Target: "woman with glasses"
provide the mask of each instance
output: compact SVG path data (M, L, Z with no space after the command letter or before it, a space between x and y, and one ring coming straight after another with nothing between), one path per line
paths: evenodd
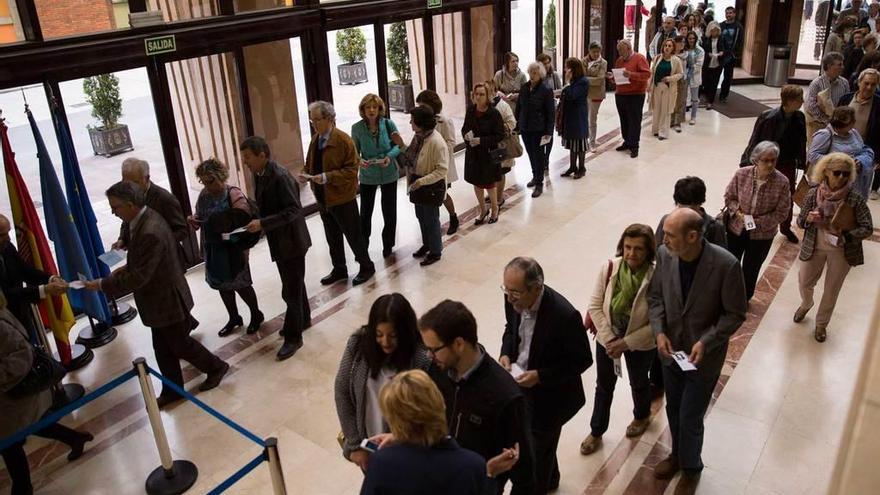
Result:
M213 158L200 163L196 169L196 175L204 187L198 198L195 209L195 215L188 218L189 224L196 230L201 229L201 244L205 261L205 277L209 286L219 292L228 314L228 322L217 334L222 337L228 336L244 323L236 303L236 293L240 296L248 306L250 313L250 320L246 334L252 334L257 332L265 318L259 307L250 272L248 257L248 249L242 247L241 243L254 234L240 233L228 235L234 228L222 229L221 225L229 222L217 221L220 216L232 216L230 210L238 210L243 218L250 218L252 212L246 196L238 187L226 184L229 176L228 166Z
M789 180L775 167L779 156L779 146L771 141L762 141L753 148L750 159L751 165L738 169L729 183L724 195L727 221L727 248L742 264L747 298L751 299L754 293L760 269L769 252L780 225L787 216L791 199Z
M380 296L371 306L367 324L356 331L348 340L335 380L335 402L343 437L341 441L344 457L366 472L370 453L359 446L363 440L388 431L387 421L380 409L379 393L383 386L391 381L396 374L411 369L427 369L431 363L419 336L415 312L405 297L397 293Z
M825 279L823 292L816 317L814 331L814 339L820 343L826 340L828 326L844 281L851 267L862 265L864 261L862 240L871 236L873 231L872 217L864 198L852 189L856 175L856 163L851 157L843 153L832 153L822 158L811 171L813 186L806 196L797 221L798 225L805 230L799 258L801 262L798 279L801 302L792 320L797 323L803 321L813 305L814 288L825 271Z

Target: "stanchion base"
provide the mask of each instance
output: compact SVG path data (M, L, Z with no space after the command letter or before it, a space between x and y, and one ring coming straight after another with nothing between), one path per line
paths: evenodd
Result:
M88 325L80 330L76 343L80 344L92 349L100 347L113 341L116 337L118 333L116 329L101 322L96 322L94 326Z
M113 307L111 304L112 320L112 325L121 325L130 321L136 317L138 313L136 309L130 305L124 302L117 302L115 307L116 311L113 311Z
M60 386L58 390L54 393L52 409L53 410L59 409L79 399L85 394L85 390L82 385L74 383L67 383Z
M80 344L71 344L71 362L65 365L62 363L67 371L75 371L85 366L91 362L94 357L94 354L92 350ZM54 358L59 361L61 360L56 352Z
M195 484L198 476L198 470L195 464L189 461L183 460L174 460L172 470L174 476L168 477L164 468L161 465L150 474L145 483L146 491L149 495L177 495L183 493Z

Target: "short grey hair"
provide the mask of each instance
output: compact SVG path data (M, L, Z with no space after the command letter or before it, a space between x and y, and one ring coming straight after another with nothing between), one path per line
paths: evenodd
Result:
M150 177L150 171L149 164L147 161L134 157L126 158L122 163L121 170L123 174L129 172L137 172L143 177Z
M844 62L844 58L842 54L838 52L833 51L825 54L822 58L821 63L821 67L823 71L827 71L829 67L839 60L842 64Z
M319 110L322 117L327 118L334 122L335 122L336 114L334 106L330 103L325 101L318 100L309 104L308 109L310 113L314 110Z
M534 259L530 257L516 257L507 264L505 268L505 271L512 268L516 268L524 273L526 286L531 289L539 286L543 286L544 282L544 276L543 271L539 263Z
M671 20L674 24L676 20L675 16L669 15L668 15L663 18L663 22L669 21Z
M145 202L144 191L140 186L134 183L126 181L121 181L114 184L106 190L106 197L113 197L140 207L144 206Z
M750 163L755 164L759 158L763 155L768 152L774 152L778 159L780 153L780 149L778 145L772 141L766 140L758 143L752 150L750 157Z
M542 80L546 77L546 69L542 63L535 61L529 64L527 68L527 73L530 74L533 69L538 71L539 74Z

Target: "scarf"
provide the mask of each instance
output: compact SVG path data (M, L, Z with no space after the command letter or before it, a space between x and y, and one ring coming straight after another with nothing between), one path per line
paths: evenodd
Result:
M831 220L839 207L846 199L853 185L849 184L836 191L832 191L825 180L819 186L817 192L817 207L822 216L823 222L830 231L830 226Z
M633 272L625 261L622 260L618 271L610 305L610 309L612 318L612 324L616 332L620 332L620 337L624 334L628 325L631 312L634 300L641 286L648 269L648 263L645 263L637 272Z
M418 156L423 145L427 133L416 133L413 138L410 144L406 149L403 155L404 160L403 161L406 167L410 168L410 173L415 173L415 170Z

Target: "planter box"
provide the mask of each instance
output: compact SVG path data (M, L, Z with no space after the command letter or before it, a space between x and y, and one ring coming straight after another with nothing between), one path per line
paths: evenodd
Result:
M414 96L414 90L411 83L402 84L394 83L389 83L388 89L389 95L389 108L395 110L406 112L408 112L413 109L415 105Z
M107 130L102 127L96 128L89 128L89 133L92 145L95 155L100 155L108 157L133 149L130 133L128 127L123 124L119 124L113 129Z
M365 62L357 62L350 64L342 64L337 66L340 84L347 85L354 85L368 81L367 70Z

